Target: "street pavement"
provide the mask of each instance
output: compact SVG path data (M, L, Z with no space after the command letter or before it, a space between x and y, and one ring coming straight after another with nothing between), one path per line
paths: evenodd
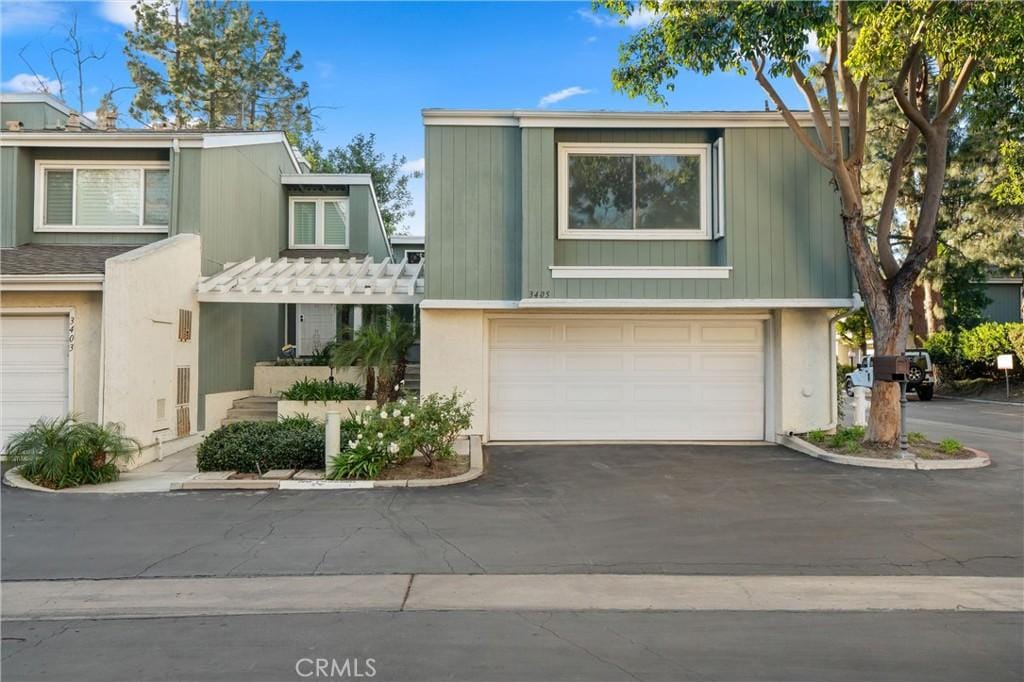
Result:
M4 582L51 580L55 613L4 619L2 655L4 680L234 680L324 679L332 675L305 675L318 658L353 665L374 657L376 680L602 679L1021 680L1024 621L1017 612L969 612L948 604L921 612L898 598L884 611L779 611L775 605L748 610L639 610L553 610L557 605L517 602L500 609L478 602L479 610L410 611L402 606L382 610L228 615L242 598L209 599L209 616L60 613L60 592L82 584L64 580L140 578L144 594L171 595L189 590L155 578L247 577L268 581L247 586L252 604L281 603L281 576L448 574L454 578L484 574L625 574L650 583L654 576L917 576L1012 577L1024 577L1024 407L934 400L910 405L911 428L933 437L952 437L990 452L994 463L987 469L930 473L860 469L820 462L775 446L498 446L490 448L486 476L460 488L319 492L202 492L143 495L53 495L2 489L2 575ZM47 584L31 583L45 603Z

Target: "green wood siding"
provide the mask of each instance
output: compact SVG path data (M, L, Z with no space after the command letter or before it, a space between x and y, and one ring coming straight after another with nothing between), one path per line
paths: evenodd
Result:
M376 211L373 207L372 196L368 186L352 185L349 189L350 202L349 209L349 250L355 253L364 253L373 256L376 261L389 256L389 248Z
M428 126L426 134L428 252L427 297L457 299L515 299L537 295L558 298L848 298L852 292L852 279L839 217L839 204L828 173L810 158L787 128L667 129L576 129ZM725 239L718 240L557 240L557 144L564 142L686 142L709 143L724 137ZM551 265L696 266L732 266L731 278L723 280L553 280L548 269ZM495 205L506 207L511 197L519 212L493 212ZM505 272L498 268L520 269L521 287Z
M522 174L520 155L520 130L511 127L427 126L426 131L426 247L429 255L425 265L427 298L490 300L519 299L520 293Z
M1022 288L1020 283L988 283L985 287L985 295L991 300L984 310L984 317L995 322L1023 322L1021 306Z
M34 130L55 129L66 124L67 115L45 102L0 102L0 123L13 120L20 121L26 130Z

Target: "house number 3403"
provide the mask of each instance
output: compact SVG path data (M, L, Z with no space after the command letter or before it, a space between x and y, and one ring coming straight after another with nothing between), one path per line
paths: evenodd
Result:
M529 290L529 298L550 298L551 294L550 290Z

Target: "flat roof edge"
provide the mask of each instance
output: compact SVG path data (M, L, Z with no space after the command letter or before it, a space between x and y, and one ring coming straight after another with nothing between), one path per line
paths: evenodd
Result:
M500 126L523 127L782 127L787 125L778 111L664 111L626 112L602 110L584 111L436 109L428 108L421 111L423 124L429 126ZM794 111L794 116L798 121L813 125L811 111ZM848 117L844 112L841 119L844 125L848 124Z

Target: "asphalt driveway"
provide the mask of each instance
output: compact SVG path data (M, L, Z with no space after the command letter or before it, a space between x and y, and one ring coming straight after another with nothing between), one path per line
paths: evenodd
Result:
M2 495L3 580L83 577L273 575L329 573L558 573L573 572L743 574L1021 575L1024 537L1020 456L994 453L994 466L981 470L931 473L870 470L827 464L775 446L586 445L489 447L489 470L482 479L457 488L313 492L198 492L139 495L52 495L5 488Z

